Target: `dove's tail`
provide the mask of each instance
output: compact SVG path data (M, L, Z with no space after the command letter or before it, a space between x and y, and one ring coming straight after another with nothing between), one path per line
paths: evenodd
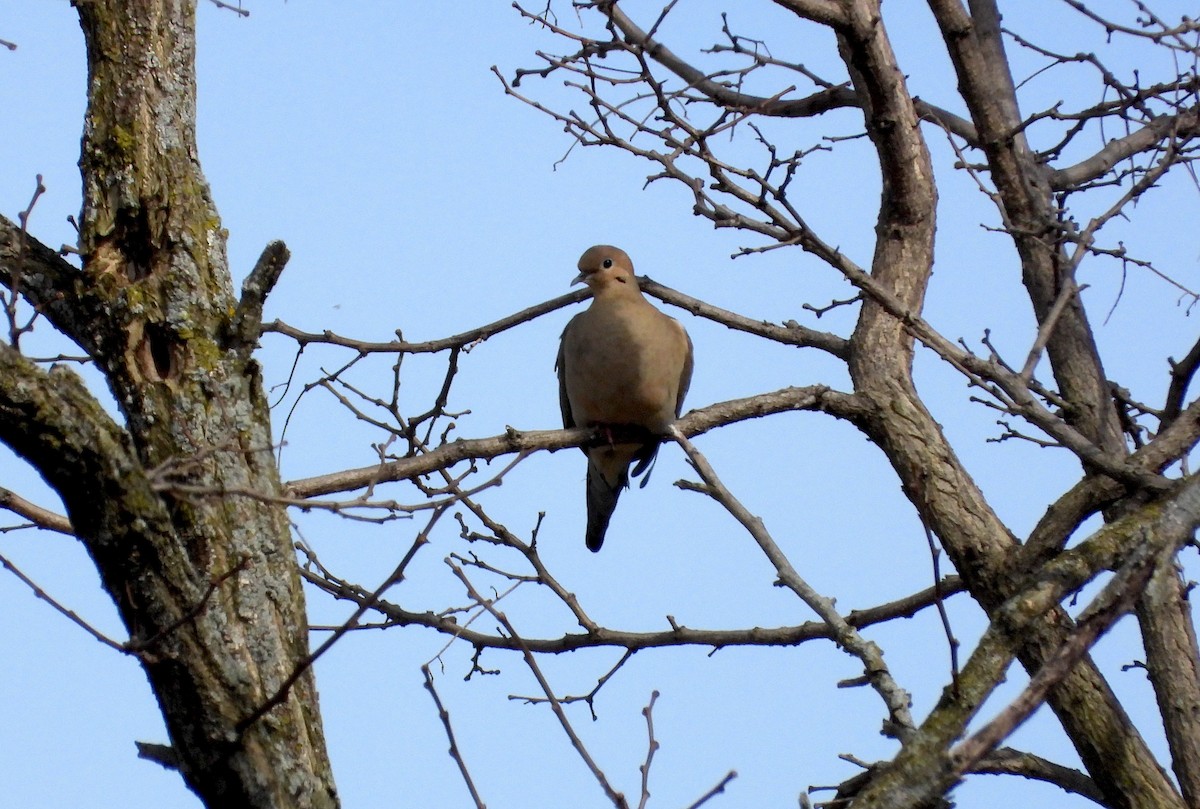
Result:
M593 552L599 551L603 543L606 531L622 490L628 486L627 468L628 460L614 464L610 462L603 465L613 467L603 471L595 462L589 463L587 475L587 513L586 546ZM615 482L610 484L609 478Z

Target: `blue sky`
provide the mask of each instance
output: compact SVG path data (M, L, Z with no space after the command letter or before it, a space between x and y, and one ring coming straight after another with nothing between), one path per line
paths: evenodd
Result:
M798 249L730 261L738 246L759 244L692 218L688 193L662 182L642 189L650 167L608 150L574 148L559 126L508 96L490 70L539 66L534 51L561 48L502 2L449 2L440 5L254 1L245 19L202 2L199 8L199 133L201 160L223 220L236 284L270 239L284 239L294 256L267 307L267 318L370 340L435 338L461 331L564 293L582 249L606 241L626 248L641 274L744 315L848 332L853 314L843 308L819 320L800 307L850 296L848 286ZM570 709L577 727L617 788L636 796L647 742L642 708L658 689L651 807L687 806L733 768L740 775L711 806L792 806L808 784L833 784L856 771L838 753L871 760L894 750L877 732L883 710L873 692L835 687L862 667L826 643L793 649L674 650L638 654L599 692L596 722L582 705ZM692 627L774 626L812 619L807 609L771 584L775 574L741 530L711 502L670 485L692 475L677 448L667 447L650 486L624 495L602 554L583 549L583 457L575 451L535 455L481 499L499 521L526 535L545 511L539 543L548 562L600 623L628 629L666 628L668 615ZM42 603L11 575L0 575L1 784L14 805L46 807L196 807L177 776L134 757L133 740L165 741L156 707L137 664L104 648ZM881 455L855 431L820 415L796 414L733 425L697 442L730 488L767 524L805 578L846 610L883 603L930 584L925 536ZM417 668L446 645L430 631L352 633L319 662L318 683L337 783L347 807L466 806L469 802ZM34 212L30 231L50 246L74 240L66 217L79 211L78 151L86 67L75 13L65 0L9 0L0 11L0 37L20 46L0 58L0 211L11 218L26 205L39 172L48 189ZM488 653L482 661L504 674L465 681L471 650L453 645L434 669L467 762L489 807L607 805L547 709L508 698L537 691L518 657ZM1009 244L979 224L996 225L994 213L966 175L954 172L944 136L928 133L942 182L938 259L927 316L949 336L977 342L988 327L996 344L1020 362L1035 334ZM972 404L961 376L925 352L917 357L920 387L977 480L1016 533L1026 532L1077 471L1067 455L1014 442L986 443L997 431L993 412ZM454 435L473 437L560 426L553 365L558 335L573 310L563 310L483 343L463 357L450 408L467 409ZM1164 356L1186 353L1196 329L1173 287L1134 270L1099 336L1110 374L1148 401L1160 401L1168 379ZM772 345L674 311L696 340L696 373L685 409L792 385L848 383L829 358ZM878 185L865 142L848 141L807 161L796 201L817 231L862 264L869 263ZM378 436L316 393L296 404L294 384L275 412L276 434L295 404L281 459L285 480L371 463ZM67 538L24 530L0 535L0 551L86 620L119 638L119 623L87 557ZM334 572L369 587L381 581L407 549L420 520L373 527L320 515L293 514L299 534ZM1185 282L1194 282L1200 251L1194 232L1177 233L1182 210L1195 221L1196 191L1180 178L1139 204L1137 227L1115 224L1112 232ZM949 670L940 626L931 612L871 632L922 718ZM929 15L923 10L888 19L913 91L961 112ZM829 38L766 7L739 6L730 23L782 54L841 79ZM448 517L393 598L411 609L440 609L465 600L441 560L462 546ZM1163 747L1146 678L1119 668L1139 654L1126 621L1102 641L1095 654L1156 750ZM1057 792L1010 778L979 777L956 793L965 809L1012 802L1071 807ZM588 651L542 661L559 694L585 693L620 657L614 651ZM719 37L721 3L683 0L663 36L686 53ZM522 631L538 637L570 630L570 617L526 588L502 603ZM442 356L405 359L403 397L414 413L428 406L445 370ZM1121 293L1119 264L1085 263L1086 303L1099 323ZM1076 759L1052 720L1039 713L1011 742L1069 765ZM792 149L813 145L826 127L852 132L852 112L771 128ZM55 509L59 505L20 461L0 453L0 483ZM1046 105L1091 81L1083 68L1031 80L1027 97ZM268 334L260 354L268 387L286 382L296 351L286 339ZM979 611L961 596L949 606L965 655L984 626ZM316 346L299 359L296 380L307 381L351 357ZM379 395L388 393L391 360L379 357L357 368L352 380ZM527 79L521 89L560 109L582 104L555 80ZM348 610L310 591L313 623L338 623ZM1101 47L1095 32L1078 27L1062 51ZM653 4L622 3L634 19L649 19ZM1014 696L1024 677L1014 670L998 696ZM1021 54L1018 73L1032 72L1037 60ZM1131 64L1145 55L1132 49L1113 58Z

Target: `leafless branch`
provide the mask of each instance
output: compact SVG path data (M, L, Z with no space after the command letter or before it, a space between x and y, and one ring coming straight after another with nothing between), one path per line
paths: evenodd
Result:
M1158 44L1165 40L1179 38L1186 34L1200 32L1200 23L1185 16L1178 26L1168 26L1160 20L1141 2L1136 3L1137 8L1146 14L1151 23L1138 28L1116 22L1102 16L1082 0L1062 0L1085 17L1102 26L1107 33L1120 33L1131 37L1148 39ZM1183 46L1189 48L1195 47L1191 42L1182 42Z
M627 649L617 662L606 672L598 678L596 684L588 693L580 695L567 695L558 697L561 703L568 704L575 702L585 702L590 709L593 721L599 719L595 706L595 698L601 690L635 653L635 649ZM521 695L509 695L509 700L517 700L529 704L534 704L545 701L544 697Z
M414 354L425 353L435 353L455 348L467 349L496 335L535 318L585 299L590 293L587 289L566 294L505 317L489 324L447 337L423 342L407 342L401 339L383 342L364 341L339 335L327 330L319 333L305 332L278 320L262 325L263 333L277 333L294 339L302 346L314 343L324 343L352 349L361 354L380 353Z
M975 773L1015 775L1052 784L1067 792L1078 794L1102 806L1107 806L1103 793L1097 786L1095 781L1080 771L1060 765L1033 754L1008 748L1000 748L983 758L973 769Z
M1045 700L1047 693L1066 676L1102 634L1130 610L1149 579L1159 558L1150 544L1146 543L1133 553L1120 571L1107 584L1081 615L1070 637L1033 677L1021 694L992 720L957 746L952 752L953 767L960 774L974 768L983 757L993 750L1036 710ZM1170 555L1176 548L1170 547Z
M580 622L587 625L585 633L568 633L556 638L523 638L524 645L536 653L563 653L585 648L616 647L632 652L646 649L690 645L719 649L734 646L792 646L818 639L836 640L834 631L825 621L813 621L794 626L739 629L715 629L693 628L674 621L668 630L629 632L600 626L583 614L574 598L564 589L561 598ZM448 614L407 610L380 597L370 608L384 616L389 626L423 626L480 648L517 649L515 641L507 636L482 633L470 628L471 621L461 623ZM935 604L939 591L943 599L963 591L962 582L955 577L949 577L937 585L880 606L849 611L845 622L857 629L912 615ZM362 606L371 594L325 570L318 572L302 568L301 575L306 581L332 596ZM587 701L588 695L562 699L568 701ZM531 697L516 697L528 701Z
M647 751L644 763L640 766L641 778L641 791L638 809L645 809L650 796L649 787L649 774L654 755L659 747L659 743L655 737L653 719L653 708L659 696L658 690L652 692L650 700L642 712L646 720L648 740Z
M1019 375L1020 379L1027 384L1031 381L1036 367L1055 327L1064 310L1079 292L1087 286L1077 287L1073 280L1068 279L1065 283L1049 313L1040 325L1037 336Z
M233 12L241 17L247 17L250 15L250 11L241 7L240 3L236 6L230 4L221 0L210 0L217 8Z
M479 594L461 568L448 562L452 571L461 582L472 600L485 608L504 628L508 635L514 639L523 656L528 667L545 695L552 710L572 745L610 800L617 809L628 809L628 804L624 796L613 788L604 772L598 766L574 729L560 702L555 696L552 688L539 667L535 658L505 614L496 609L492 602Z
M738 775L737 771L731 770L724 776L707 792L696 801L689 805L686 809L698 809L710 800L718 795L723 794L728 786Z
M578 428L570 430L520 431L511 429L503 435L479 439L460 439L437 447L417 456L290 482L283 487L290 497L303 499L376 485L383 482L409 479L441 469L447 469L459 462L470 459L488 459L507 454L543 450L553 451L584 445L595 438L591 429ZM677 423L685 435L698 435L724 424L774 413L801 410L819 410L853 421L863 414L856 398L822 386L806 388L788 388L768 394L720 403L691 412Z
M33 592L36 597L44 601L54 609L86 632L99 642L117 651L127 654L133 653L126 645L109 638L51 596L20 570L8 559L0 554L0 565L11 573L20 581Z
M887 735L902 739L915 727L909 709L911 696L894 681L878 646L862 637L836 610L832 601L822 596L805 582L767 531L761 519L751 514L745 507L723 484L707 460L679 430L672 426L670 435L683 449L703 482L703 491L719 503L746 529L775 568L781 584L791 590L832 628L838 645L862 661L866 679L879 694L887 708L888 719L883 732Z
M74 531L69 520L63 516L34 504L8 489L0 487L0 507L20 516L29 521L39 528L73 536Z
M485 809L485 805L480 796L467 767L457 743L450 719L449 713L444 706L436 689L429 664L427 663L420 668L424 677L425 685L433 700L446 733L449 744L449 754L457 765L474 803L477 809Z
M36 178L36 186L28 206L18 214L20 229L12 271L8 275L8 294L3 296L5 312L8 323L10 345L15 349L19 348L19 342L22 335L32 330L37 314L36 309L28 321L22 324L18 323L18 305L22 295L23 265L29 240L28 227L32 212L42 194L46 191L42 175L38 174Z
M1124 137L1110 141L1101 149L1090 157L1071 166L1051 171L1048 179L1053 190L1069 190L1102 177L1122 161L1134 156L1157 149L1164 143L1173 139L1195 138L1200 131L1200 108L1194 107L1176 115L1164 115L1155 118L1145 126Z
M1171 358L1167 358L1171 368L1170 377L1170 382L1160 417L1161 426L1165 428L1174 423L1182 411L1184 399L1188 388L1197 370L1200 366L1200 340L1198 340L1180 362L1176 362Z
M951 687L957 692L959 673L958 652L960 644L954 634L942 595L941 587L942 579L940 568L940 562L941 550L937 547L932 530L926 522L922 520L928 546L930 550L934 580L935 605L945 634L949 651L951 680Z

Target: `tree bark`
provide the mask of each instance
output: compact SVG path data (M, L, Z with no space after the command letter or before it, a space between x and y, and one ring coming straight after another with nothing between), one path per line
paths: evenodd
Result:
M194 2L190 0L91 0L76 3L86 42L89 68L88 105L81 162L84 190L80 238L83 272L50 277L45 256L37 256L40 275L30 274L28 298L47 297L47 316L91 355L113 392L125 426L118 425L69 370L42 370L6 346L0 353L0 436L40 471L62 496L75 531L89 550L130 634L129 649L140 658L160 704L183 777L208 807L336 807L338 803L323 737L314 679L306 670L274 707L254 719L307 657L307 619L284 507L268 500L280 492L267 406L257 365L249 356L258 331L254 322L270 284L246 292L260 299L238 309L226 260L225 236L199 165L195 136Z
M1154 688L1171 754L1172 765L1187 806L1200 806L1200 656L1188 596L1188 589L1177 566L1173 560L1157 569L1138 602L1136 612L1143 637L1148 675Z

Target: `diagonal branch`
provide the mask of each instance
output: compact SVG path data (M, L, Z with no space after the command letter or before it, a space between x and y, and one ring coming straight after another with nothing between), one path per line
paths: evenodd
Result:
M59 514L32 503L9 489L0 486L0 509L4 509L24 518L35 526L39 528L73 536L74 532L70 520Z
M1048 178L1051 189L1058 191L1071 190L1104 176L1119 163L1136 155L1157 150L1169 141L1189 141L1200 136L1200 106L1194 106L1176 114L1158 116L1144 126L1123 137L1110 140L1099 151L1074 165L1051 171Z
M1155 567L1156 559L1148 543L1136 548L1121 570L1109 582L1078 618L1075 628L1055 654L1047 659L1018 697L982 728L957 746L951 753L953 776L961 775L975 766L982 758L993 750L1043 704L1050 690L1062 681L1088 652L1102 634L1108 631L1114 623L1128 612L1148 581ZM1172 556L1176 549L1172 544L1166 551Z
M1092 779L1080 771L1053 762L1034 754L1005 747L995 751L980 761L971 771L975 773L988 774L1008 774L1045 782L1056 786L1064 791L1080 795L1102 806L1106 805L1103 795Z
M1137 597L1155 565L1173 556L1193 535L1200 522L1200 477L1193 476L1153 511L1138 511L1102 528L1084 542L1050 562L994 611L988 628L963 670L958 692L946 696L902 748L900 753L859 796L859 807L887 807L898 790L911 797L912 806L942 794L1010 732L1020 719L1046 700L1053 685L1060 684L1073 671L1097 637L1127 608L1128 600ZM1033 675L1030 686L1014 706L986 729L951 752L951 746L1001 680L1022 637L1066 596L1077 591L1105 569L1122 569L1080 617L1080 627L1073 630ZM1137 806L1182 805L1177 796L1155 804L1158 798L1145 797Z
M801 577L766 529L761 519L753 515L723 484L707 460L683 434L673 427L671 435L684 451L704 483L703 491L719 503L747 530L777 571L779 583L791 590L807 605L817 613L833 632L835 643L862 661L865 678L879 694L887 708L889 716L882 733L903 740L914 728L909 708L912 698L893 678L883 658L882 651L875 643L867 640L838 613L832 600L822 596Z
M628 809L628 804L623 794L616 791L605 774L592 757L567 716L560 701L556 697L551 686L539 667L535 658L505 614L497 609L492 600L484 598L474 587L461 568L447 561L453 572L460 581L473 601L483 607L496 620L502 625L507 634L513 638L522 654L529 669L536 679L555 715L574 748L591 772L611 802L619 809Z

